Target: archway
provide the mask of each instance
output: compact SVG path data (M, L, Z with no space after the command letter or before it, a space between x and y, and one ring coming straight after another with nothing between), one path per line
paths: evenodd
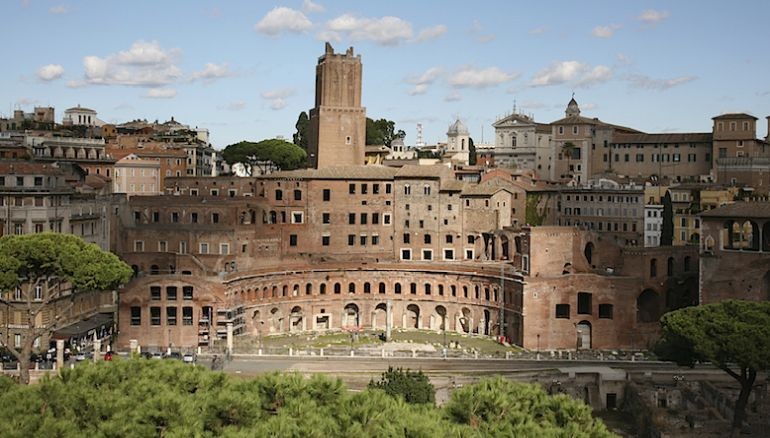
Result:
M446 330L446 318L447 312L445 307L441 305L435 306L434 312L431 316L431 321L430 326L431 330Z
M303 314L302 310L300 306L294 306L291 310L289 321L290 321L289 331L292 332L304 331L305 327L304 326L304 321Z
M377 330L385 329L387 324L387 305L384 303L378 303L372 313L372 329Z
M491 318L491 314L489 310L488 309L484 309L483 314L484 315L481 328L483 334L488 336L490 333Z
M511 259L510 252L510 246L508 237L504 235L500 235L501 251L502 255L501 253L502 260L509 260Z
M576 337L577 335L576 345L578 350L583 349L592 349L592 330L591 323L585 320L580 322L576 326Z
M353 303L349 303L344 308L343 315L342 328L351 327L359 327L359 309L357 305Z
M282 328L282 319L280 311L276 306L270 310L269 329L269 333L277 333L281 332Z
M588 242L585 247L584 251L584 255L589 265L592 265L593 261L594 244L592 242Z
M407 306L405 317L405 323L404 327L409 328L420 329L420 308L415 304L411 304Z
M471 309L464 307L457 315L456 327L458 332L465 333L470 333L471 329L471 324L473 324L473 317L471 313Z
M661 300L659 294L655 291L651 289L645 289L638 297L636 301L637 313L637 322L646 323L656 322L659 320L661 313Z
M262 320L261 319L261 312L258 310L254 310L252 314L252 325L255 335L259 335L261 331Z

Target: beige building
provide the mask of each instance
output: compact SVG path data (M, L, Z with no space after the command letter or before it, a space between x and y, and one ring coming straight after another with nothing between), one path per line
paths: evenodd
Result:
M113 193L124 193L130 196L134 196L139 195L144 196L161 194L160 175L160 170L161 166L159 161L141 158L134 154L129 154L116 162L114 167L113 188Z
M365 161L366 117L365 108L361 106L362 67L360 55L354 55L352 46L343 54L335 54L332 46L326 42L325 53L318 60L316 71L316 92L315 107L309 111L310 120L308 154L311 167L318 168L345 165L362 165Z
M515 168L519 170L533 170L538 175L549 176L552 164L553 154L551 143L552 130L550 125L535 122L532 117L518 113L514 113L500 119L493 124L495 131L495 142L494 147L491 151L494 157L494 163L499 167Z
M610 144L614 134L619 133L636 133L640 132L629 128L608 124L596 118L588 118L582 116L577 102L572 98L566 109L564 118L551 123L552 129L552 143L554 158L549 178L554 181L573 181L578 184L583 184L595 175L602 174L607 166L605 159L609 159Z

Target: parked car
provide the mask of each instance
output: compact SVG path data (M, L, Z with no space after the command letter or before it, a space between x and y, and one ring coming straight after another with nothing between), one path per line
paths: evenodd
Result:
M190 353L185 353L182 359L184 363L193 363L195 362L195 358L194 354Z
M82 361L89 360L93 358L93 356L91 352L85 351L87 352L78 352L75 356L75 360L79 362Z
M163 354L160 352L153 352L151 356L151 359L161 359L163 358Z
M182 360L182 356L181 353L177 352L171 352L164 356L164 360L165 359Z

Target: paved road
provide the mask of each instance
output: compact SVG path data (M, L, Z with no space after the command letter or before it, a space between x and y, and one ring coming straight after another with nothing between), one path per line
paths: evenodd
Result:
M354 374L375 374L383 372L390 366L417 369L429 374L466 374L475 375L521 373L555 370L562 368L589 367L610 367L631 372L673 372L681 374L709 374L722 372L712 367L682 368L670 363L643 361L634 362L622 361L516 360L490 359L452 359L448 360L429 358L386 358L308 357L295 358L284 356L237 356L224 365L225 372L250 375L273 371L293 371L305 373ZM208 359L201 362L209 366Z

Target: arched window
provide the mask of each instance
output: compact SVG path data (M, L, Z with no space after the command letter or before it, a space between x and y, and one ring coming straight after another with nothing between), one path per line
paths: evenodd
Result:
M341 292L341 284L339 283L335 283L334 286L334 293L336 294L340 294Z
M386 292L386 287L384 282L380 282L379 285L379 293L381 294L385 294Z
M281 201L283 198L283 193L281 189L276 189L275 192L275 200L277 201Z
M650 266L649 270L650 274L650 277L653 278L657 276L657 260L654 258L650 260Z
M417 287L416 283L410 283L410 294L415 295L417 292Z
M319 288L319 294L324 295L326 294L326 284L324 283L322 283Z
M424 285L424 291L425 295L431 295L432 290L431 285L432 284L426 283Z
M312 285L311 283L307 283L306 286L306 295L311 295L312 293Z
M400 283L396 283L394 287L394 290L395 294L401 294L402 292L402 287Z
M364 288L363 292L366 294L372 293L371 292L371 286L369 282L365 282L364 284Z
M348 292L349 294L353 294L356 292L356 288L355 283L351 282L348 286Z

